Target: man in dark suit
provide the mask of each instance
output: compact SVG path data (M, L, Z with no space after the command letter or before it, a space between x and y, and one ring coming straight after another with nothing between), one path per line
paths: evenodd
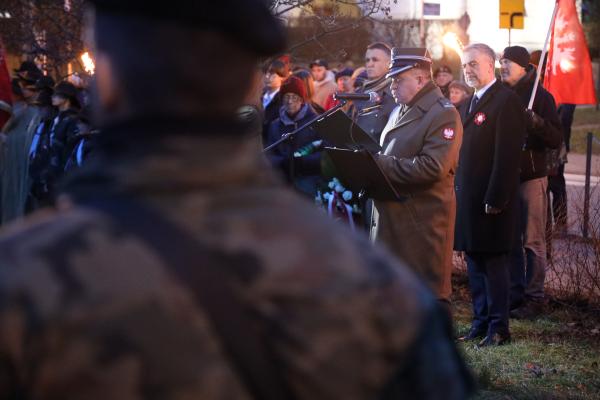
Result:
M524 114L519 97L495 78L494 72L495 52L486 44L475 44L465 47L462 58L462 66L467 84L476 91L460 108L464 131L456 178L457 213L455 237L455 250L465 252L474 314L471 330L461 340L473 340L481 338L480 346L499 345L510 341L509 324L509 253L512 246L517 218L517 192L519 185L519 162L526 128Z

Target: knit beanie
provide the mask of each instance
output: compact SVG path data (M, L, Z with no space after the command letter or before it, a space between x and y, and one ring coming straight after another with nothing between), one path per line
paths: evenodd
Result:
M283 82L280 89L280 93L282 97L287 93L293 93L298 95L305 101L307 96L306 92L306 88L303 81L299 78L295 76L290 76Z
M519 65L525 68L529 65L530 55L528 51L524 47L520 46L511 46L505 48L502 58L504 58L514 62Z

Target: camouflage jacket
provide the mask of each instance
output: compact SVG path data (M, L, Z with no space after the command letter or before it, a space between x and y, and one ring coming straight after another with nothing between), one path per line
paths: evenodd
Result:
M433 298L408 269L336 223L324 219L319 212L276 182L261 155L259 137L247 138L229 133L223 126L195 137L184 125L155 124L132 124L103 131L104 160L96 167L90 164L79 169L66 188L73 198L100 196L107 187L150 205L201 242L224 252L246 251L260 261L258 274L238 290L249 308L275 328L269 342L281 362L280 372L298 399L373 399L377 398L464 399L470 390L470 379L441 318ZM121 231L115 221L96 210L63 200L58 211L42 211L4 230L0 238L0 398L81 399L250 399L245 387L231 367L206 316L187 286L173 277L156 253L137 237Z

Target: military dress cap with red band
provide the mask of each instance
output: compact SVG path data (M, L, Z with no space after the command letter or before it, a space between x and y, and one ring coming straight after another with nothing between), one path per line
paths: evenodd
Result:
M221 32L236 42L242 47L260 56L270 56L284 50L286 43L285 32L281 23L273 16L264 0L229 0L207 1L172 0L167 3L143 0L88 0L94 7L97 14L102 15L141 19L147 19L155 22L180 24L193 29L216 31Z
M432 61L428 51L426 48L393 48L390 66L386 78L389 78L416 67L430 68Z

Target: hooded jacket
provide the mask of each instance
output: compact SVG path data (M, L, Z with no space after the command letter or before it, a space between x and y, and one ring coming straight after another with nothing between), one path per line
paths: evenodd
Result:
M286 177L293 183L296 188L305 193L312 196L316 193L317 187L320 182L321 162L321 151L314 151L309 154L298 157L293 154L314 142L323 138L310 126L298 132L288 140L270 150L267 156L273 167L283 172ZM305 103L297 114L292 118L286 113L284 107L280 108L280 117L272 122L269 129L267 144L268 146L280 139L283 135L296 130L313 119L317 116L311 106Z

